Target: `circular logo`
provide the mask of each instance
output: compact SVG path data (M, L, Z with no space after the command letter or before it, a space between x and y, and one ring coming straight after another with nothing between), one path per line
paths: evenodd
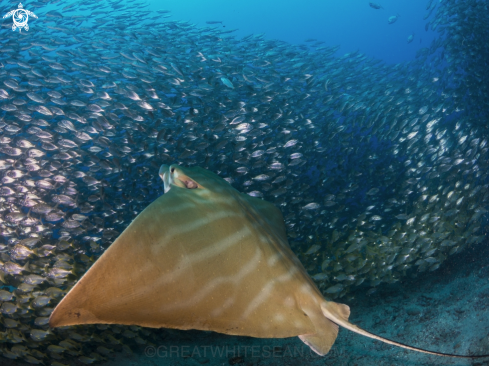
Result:
M25 9L20 8L18 9L16 9L13 14L13 22L18 28L22 28L26 26L28 21L28 14Z

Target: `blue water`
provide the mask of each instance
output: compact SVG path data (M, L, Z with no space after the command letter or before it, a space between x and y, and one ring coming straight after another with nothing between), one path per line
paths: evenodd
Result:
M206 1L198 0L150 0L151 8L171 10L173 16L169 19L178 20L186 20L199 26L215 26L227 29L239 29L234 33L239 37L264 33L267 39L278 39L294 44L303 44L306 39L314 39L325 42L325 45L341 45L337 55L358 51L389 63L396 63L413 60L418 50L423 47L428 47L437 34L431 30L425 31L426 0L385 0L375 1L385 9L374 9L369 6L369 1L349 0L287 0L283 1L277 0L210 0ZM388 18L397 14L401 15L395 23L388 24ZM222 21L224 24L206 25L206 21ZM414 33L414 42L407 44L407 37Z

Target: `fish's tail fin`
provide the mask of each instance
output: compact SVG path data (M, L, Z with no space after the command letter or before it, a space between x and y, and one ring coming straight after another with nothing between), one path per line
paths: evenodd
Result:
M30 266L29 261L22 267L21 266L23 272L24 271L30 271L30 267L28 266Z
M433 355L458 358L476 359L477 358L485 358L489 357L489 354L485 355L475 355L477 356L465 355L449 354L431 351L407 345L384 338L369 332L353 324L348 321L349 311L349 307L345 305L332 302L326 302L321 305L322 312L326 318L337 325L364 336L381 341L382 342L410 350ZM348 312L345 312L347 308Z
M315 333L311 334L299 335L299 338L316 353L322 356L329 352L337 337L339 328L337 324L329 319L324 317L323 314L317 313L313 311L310 312L304 309L303 309L315 326ZM345 320L347 321L350 313L349 307L347 305L339 304L335 304L338 308Z

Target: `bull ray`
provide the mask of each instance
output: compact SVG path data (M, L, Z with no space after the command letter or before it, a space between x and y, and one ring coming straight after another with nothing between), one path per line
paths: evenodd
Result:
M263 338L280 338L297 336L317 353L323 355L327 353L336 339L339 325L362 335L405 348L426 353L456 357L485 357L448 355L407 346L375 335L359 328L348 321L350 311L348 306L325 300L320 292L288 245L284 221L280 210L270 203L238 192L227 181L212 173L199 167L185 168L175 165L162 165L159 171L165 187L165 193L141 212L54 309L49 321L51 327L97 323L135 325L148 327L209 330L232 335L242 335Z

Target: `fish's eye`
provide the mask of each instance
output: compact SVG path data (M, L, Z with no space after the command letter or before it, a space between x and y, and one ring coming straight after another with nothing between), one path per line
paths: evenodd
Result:
M171 169L171 173L174 173L175 168L172 167Z

